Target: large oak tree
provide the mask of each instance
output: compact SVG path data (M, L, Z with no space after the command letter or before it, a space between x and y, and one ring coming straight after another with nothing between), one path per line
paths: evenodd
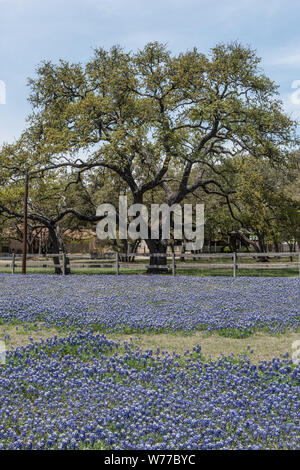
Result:
M157 43L148 43L144 49L137 52L125 52L121 47L114 47L109 51L99 48L94 51L94 56L84 65L60 61L57 65L47 61L39 66L35 78L29 81L32 110L29 132L31 140L35 141L35 154L46 166L65 165L79 176L88 169L113 171L123 180L130 192L134 203L143 203L148 192L160 187L164 192L166 201L170 206L181 202L200 187L207 193L219 194L228 198L231 191L222 184L219 168L226 158L236 155L250 154L259 159L266 159L277 162L283 159L288 148L294 144L294 123L283 112L276 85L261 72L259 59L254 51L239 44L218 45L207 55L202 54L196 49L173 56L164 45ZM165 253L167 240L153 240L149 237L146 241L151 253Z

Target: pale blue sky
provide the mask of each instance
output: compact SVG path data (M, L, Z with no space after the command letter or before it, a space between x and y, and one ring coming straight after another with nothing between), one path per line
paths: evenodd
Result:
M6 83L6 104L0 104L0 145L5 141L11 141L18 136L26 124L25 119L30 110L27 100L28 95L27 78L34 76L36 66L43 60L56 61L60 58L85 62L92 54L92 49L97 46L108 48L118 43L128 49L135 50L144 46L147 42L156 40L168 44L169 49L175 53L196 47L202 52L206 52L218 42L229 42L237 40L256 49L266 73L280 85L281 94L288 112L293 113L293 117L300 119L300 1L294 0L123 0L0 0L0 80Z

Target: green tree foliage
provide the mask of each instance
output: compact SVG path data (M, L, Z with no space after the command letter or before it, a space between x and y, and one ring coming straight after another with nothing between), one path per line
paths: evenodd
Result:
M165 201L170 205L181 202L200 187L208 193L227 193L220 180L217 169L227 158L237 154L249 154L274 161L283 161L286 149L294 143L294 124L282 111L282 107L277 95L277 87L259 70L259 60L254 51L239 44L217 45L207 57L195 50L172 56L162 44L151 43L136 53L126 53L119 46L107 51L96 48L93 58L84 65L61 61L57 64L43 63L37 70L37 77L29 81L31 90L30 99L33 109L30 121L31 138L36 142L38 155L48 164L66 164L75 172L81 173L89 169L105 169L113 172L126 183L134 202L143 202L148 193L158 188L163 189ZM163 250L162 242L155 244L148 240L151 251Z

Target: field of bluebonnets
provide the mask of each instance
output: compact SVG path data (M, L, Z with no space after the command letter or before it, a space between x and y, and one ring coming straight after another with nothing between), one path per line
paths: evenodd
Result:
M253 364L247 356L237 358L230 356L208 361L203 358L200 345L182 355L165 351L140 349L129 340L123 343L110 340L104 335L112 333L150 332L154 334L176 331L182 335L201 330L235 338L245 338L257 331L263 331L271 335L299 331L300 309L300 280L295 278L204 278L151 276L58 276L36 275L18 276L0 275L0 316L2 327L55 329L59 335L8 351L5 364L0 365L0 449L276 449L299 448L299 365L295 365L289 357Z

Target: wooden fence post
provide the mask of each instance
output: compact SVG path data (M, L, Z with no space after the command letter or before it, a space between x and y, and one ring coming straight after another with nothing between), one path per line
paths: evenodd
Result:
M67 254L63 253L62 258L62 270L64 277L66 274L66 255Z
M116 271L116 275L119 275L119 253L116 253L116 260L115 265Z
M176 270L175 265L175 255L176 254L172 253L172 276L175 277L175 268Z
M234 279L236 277L237 265L237 255L235 251L233 254L233 275Z
M15 272L15 253L12 254L12 258L11 271L13 275Z

